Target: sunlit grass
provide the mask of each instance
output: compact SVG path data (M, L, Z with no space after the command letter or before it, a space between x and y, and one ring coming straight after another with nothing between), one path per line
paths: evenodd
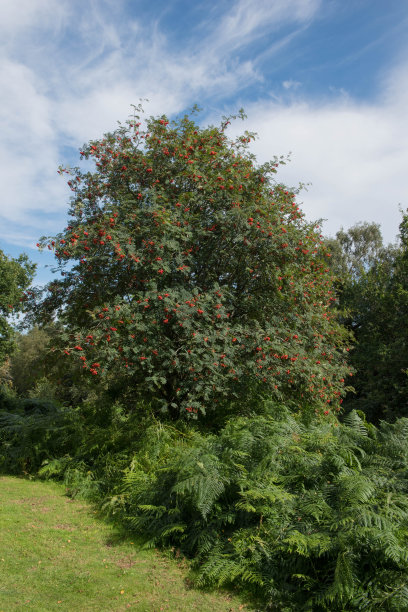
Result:
M9 477L0 477L0 612L26 611L49 612L56 610L70 612L118 612L130 609L142 612L196 610L204 612L249 610L235 598L225 594L212 594L190 589L186 581L187 570L184 563L170 560L153 550L142 550L129 537L125 538L113 528L97 518L90 507L85 503L65 497L63 487L55 483L31 481Z

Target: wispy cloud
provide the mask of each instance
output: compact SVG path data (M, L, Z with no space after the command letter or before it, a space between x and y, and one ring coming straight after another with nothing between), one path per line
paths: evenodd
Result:
M16 0L12 2L6 0L2 5L2 10L0 24L0 30L2 43L11 43L13 40L17 45L19 41L18 37L23 36L30 30L31 36L35 35L35 29L39 28L42 30L47 29L50 35L58 28L67 12L68 4L54 0Z
M299 81L291 80L286 80L282 82L282 86L287 90L291 89L294 90L295 90L302 85L301 84Z
M262 102L248 106L249 127L259 133L260 138L253 146L259 160L266 160L277 154L292 152L292 161L280 170L279 179L295 187L300 182L311 183L307 192L301 192L300 198L309 219L326 218L325 231L333 235L342 225L348 227L359 221L372 221L381 223L386 241L394 242L400 221L399 204L408 208L408 193L406 187L406 169L408 165L408 125L406 119L407 96L392 97L388 88L380 100L371 104L360 104L340 96L330 103L320 104L315 101L292 103L288 105ZM390 84L395 82L396 76L390 76Z
M327 84L327 102L306 96L303 78L299 81L287 56L287 72L274 81L267 79L265 65L273 65L284 49L296 49L296 40L319 20L326 5L319 0L224 0L200 10L199 4L193 8L202 20L187 27L178 42L170 26L173 4L167 4L161 11L149 10L149 5L115 0L4 0L0 25L0 177L2 188L0 215L5 239L26 246L42 233L53 233L65 215L69 193L56 171L60 162L71 162L70 147L77 150L86 141L114 128L131 113L131 105L146 97L150 100L145 109L150 113L178 114L196 102L210 113L234 112L243 104L249 116L248 128L261 134L255 149L262 159L292 150L293 162L282 171L282 177L292 183L312 181L314 186L303 196L308 217L329 217L328 230L361 219L382 221L390 240L395 235L398 219L397 202L404 204L407 131L404 111L408 101L407 62L402 58L400 67L389 73L378 86L382 93L375 101L362 105L336 83ZM392 212L383 216L386 205ZM338 87L330 92L329 84Z
M249 0L240 0L233 5L233 9L225 13L219 21L218 26L214 29L210 40L217 50L225 49L230 53L240 48L250 45L257 38L278 29L284 23L298 24L308 21L315 15L321 4L320 0L276 0L272 2L268 0L260 0L256 2Z
M159 112L176 113L199 100L220 100L261 79L252 59L235 57L235 49L249 44L264 34L266 27L276 27L282 20L297 22L310 18L318 5L317 0L289 0L274 2L241 0L225 9L220 18L208 23L200 39L186 37L184 47L171 45L167 35L153 18L146 24L124 14L125 3L105 0L87 2L46 0L15 0L2 6L0 66L0 86L2 93L0 116L1 139L0 148L2 195L0 203L0 215L8 226L22 223L33 228L54 225L50 213L64 212L66 207L66 191L56 172L61 156L61 146L80 147L83 142L115 127L118 119L124 120L131 111L130 105L143 97L149 99L148 110L153 113ZM25 241L23 232L15 230L14 235ZM31 241L32 230L25 237Z

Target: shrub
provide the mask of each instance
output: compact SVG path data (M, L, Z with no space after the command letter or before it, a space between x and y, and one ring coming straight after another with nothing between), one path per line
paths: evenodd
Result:
M393 425L383 424L379 429L366 425L356 413L351 413L343 426L334 422L305 424L291 416L276 418L262 416L232 419L219 434L204 436L198 432L158 425L151 427L126 473L121 495L116 495L111 504L129 527L144 535L150 543L177 547L194 559L197 585L238 585L246 587L269 610L406 610L408 605L408 498L408 448L406 442L408 419L402 419Z
M0 470L10 473L28 473L36 474L43 462L55 457L74 452L81 437L81 421L77 412L69 408L64 408L50 400L34 398L19 399L9 391L3 389L0 393L0 439L1 443L0 462Z

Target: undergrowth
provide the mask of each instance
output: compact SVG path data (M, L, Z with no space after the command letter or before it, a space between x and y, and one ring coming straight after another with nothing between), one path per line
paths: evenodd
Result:
M124 476L122 492L109 500L104 506L120 513L122 520L152 545L175 546L194 559L196 584L208 586L238 584L249 590L272 610L408 610L408 545L407 450L408 419L402 419L394 425L384 424L378 430L366 425L354 412L343 425L336 423L303 425L289 414L280 419L266 416L233 419L218 435L203 435L195 431L187 432L164 426L151 426Z
M297 611L329 611L380 610L398 612L408 609L408 419L401 419L393 424L369 425L354 411L341 423L335 420L304 422L281 407L268 407L262 414L233 418L217 433L208 433L184 424L167 424L127 414L119 405L104 412L97 423L92 406L69 416L61 410L49 438L43 437L43 446L37 441L36 452L30 459L33 472L44 478L64 478L72 495L82 495L97 503L106 515L144 538L146 545L170 548L192 559L192 579L197 586L235 586L247 592L262 610ZM41 420L19 417L3 409L1 420L3 467L10 464L10 457L20 457L20 467L27 464L20 443L28 444L31 434L38 441ZM74 418L82 422L82 429L75 427L77 439L69 448L69 434ZM58 440L64 452L57 454Z

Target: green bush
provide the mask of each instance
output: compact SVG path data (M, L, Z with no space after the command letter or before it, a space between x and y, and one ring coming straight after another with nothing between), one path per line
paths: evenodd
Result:
M392 424L382 423L379 428L365 423L356 413L349 414L341 424L334 419L305 421L280 406L257 408L253 416L234 417L218 432L210 433L182 420L172 425L144 417L147 408L128 413L122 405L105 402L83 404L81 411L56 407L54 403L32 399L21 401L10 395L1 397L0 437L2 442L1 469L65 480L69 494L87 497L124 526L145 537L147 545L173 547L192 559L194 581L201 586L235 586L248 591L262 610L301 611L407 610L408 602L408 494L408 418Z
M59 406L55 401L40 399L33 397L21 399L8 389L2 389L0 393L0 470L4 472L64 480L71 495L80 495L95 501L103 500L106 494L112 494L121 482L123 471L127 468L136 448L136 442L143 433L143 423L136 410L129 413L118 403L110 403L108 399L100 397L75 408Z
M343 425L334 422L305 425L290 415L277 419L267 416L234 419L217 435L203 435L195 431L160 425L151 426L125 475L122 492L111 500L110 506L130 528L145 536L151 545L172 545L194 559L195 582L200 585L238 585L247 589L262 602L263 610L406 610L408 606L408 497L408 447L406 442L408 419L402 419L392 425L384 424L378 429L367 425L353 412Z
M4 387L0 391L0 440L1 444L0 459L0 470L4 472L19 474L23 473L35 475L44 461L70 453L73 454L83 435L79 413L74 410L62 407L50 400L34 398L19 399L13 392Z

